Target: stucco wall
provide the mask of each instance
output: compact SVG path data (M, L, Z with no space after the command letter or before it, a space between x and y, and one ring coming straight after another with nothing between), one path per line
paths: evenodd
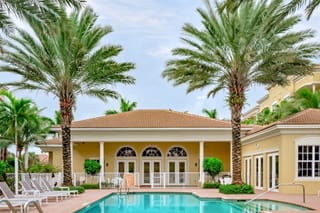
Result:
M255 140L255 142L247 144L245 143L242 147L242 171L244 171L244 159L250 157L251 159L251 181L252 185L255 185L255 156L263 155L263 189L266 190L268 189L268 154L275 153L278 149L279 157L279 184L290 184L294 183L299 184L303 184L305 187L306 194L316 194L320 187L320 180L312 179L312 178L307 180L302 178L296 178L296 162L297 158L296 149L296 143L295 141L299 138L303 138L307 137L306 135L292 134L290 135L286 135L276 136L266 139L259 139ZM302 194L302 187L298 186L280 186L279 191L281 193L285 193Z
M116 154L119 149L124 146L128 146L132 148L136 151L137 156L136 160L137 162L136 169L137 173L141 171L142 153L145 148L150 147L157 147L161 151L162 155L161 159L162 161L161 167L163 172L168 171L167 165L166 161L167 159L166 155L169 149L176 146L183 147L187 153L187 167L189 172L199 172L199 142L132 142L107 142L104 144L105 172L116 172ZM80 142L75 144L73 149L74 159L73 157L74 168L73 166L75 172L84 172L83 165L85 159L90 159L94 158L99 159L100 147L99 143L95 142ZM222 160L224 165L224 171L230 171L230 147L229 143L223 142L205 142L204 147L204 157L216 157Z

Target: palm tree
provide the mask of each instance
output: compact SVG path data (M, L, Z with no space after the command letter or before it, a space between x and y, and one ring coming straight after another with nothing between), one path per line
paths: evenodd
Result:
M306 5L304 9L308 20L311 16L313 14L314 10L318 8L320 4L320 0L308 0L310 1L302 0L292 0L287 2L287 4L283 6L282 10L281 17L286 16L290 13L297 11L297 10L305 5ZM248 1L253 1L251 0L226 0L221 9L226 8L232 11L236 10L242 3Z
M0 0L0 28L5 32L9 32L13 29L14 23L13 25L12 15L20 18L31 17L36 19L40 19L44 17L43 14L49 15L49 13L56 16L59 11L58 5L69 6L73 6L77 8L81 7L81 3L85 2L84 0L78 1L80 0Z
M59 103L61 116L61 121L63 161L63 185L72 185L71 167L70 132L73 110L77 95L83 95L94 96L105 101L107 97L118 98L119 94L115 91L110 89L110 85L114 85L119 83L126 84L133 84L135 79L126 73L134 68L134 64L125 62L121 63L117 63L114 59L122 50L121 46L111 45L99 45L103 38L112 31L111 27L100 26L96 26L97 16L91 8L86 8L82 11L74 11L67 15L65 10L64 14L61 18L46 22L47 26L45 29L42 22L35 20L30 20L29 24L34 32L34 34L28 32L22 29L18 29L18 35L11 35L3 54L0 58L5 64L1 67L0 71L14 73L21 77L21 81L4 83L5 85L14 86L18 89L40 90L52 94L59 99Z
M128 112L134 110L137 106L137 102L130 102L128 99L128 101L122 98L120 100L120 112ZM105 115L117 114L119 112L116 110L107 110L105 113Z
M217 116L217 110L215 109L211 109L213 110L205 109L205 107L202 111L202 113L203 113L209 117L212 118L216 118Z
M310 73L313 66L310 61L319 51L319 44L306 42L308 38L312 38L315 34L310 30L295 32L289 30L300 21L298 16L283 17L273 28L268 27L281 11L280 9L284 3L280 0L269 1L265 0L257 2L249 1L242 3L236 11L220 10L221 4L217 4L217 11L214 10L209 0L204 0L206 10L202 9L197 10L202 20L202 28L198 29L190 24L185 24L183 28L184 36L182 40L187 47L177 48L172 51L173 55L177 57L167 62L167 66L161 75L168 80L174 81L174 85L188 84L187 92L211 86L208 96L213 96L219 91L224 90L228 93L226 99L231 111L232 143L232 176L234 184L242 184L241 175L241 112L246 100L246 92L253 83L268 85L272 84L281 85L288 84L288 75L304 75Z
M302 110L310 108L320 108L320 92L319 90L314 92L314 94L311 90L304 88L299 90L298 90L294 97L294 103L297 105L295 106L301 110Z

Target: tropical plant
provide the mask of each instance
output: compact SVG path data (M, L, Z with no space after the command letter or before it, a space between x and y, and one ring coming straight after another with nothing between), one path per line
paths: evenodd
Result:
M293 101L296 106L299 110L302 110L310 108L320 108L320 90L313 92L309 89L305 88L298 90L295 95Z
M10 92L6 91L0 91L0 95L3 95L4 99L0 104L0 119L1 133L0 142L7 145L11 144L16 143L17 149L18 158L21 158L21 153L24 148L25 150L25 170L28 166L28 145L37 143L45 138L51 127L51 123L49 119L45 117L40 116L40 112L33 102L28 99L16 99Z
M87 174L89 174L94 175L100 171L101 167L101 166L97 161L93 160L85 160L84 165L84 169Z
M199 8L198 12L202 20L202 28L198 29L194 26L188 23L182 28L185 36L181 39L187 47L177 48L172 51L173 55L177 57L167 62L167 67L161 75L168 80L174 81L174 85L188 84L187 93L210 85L211 89L207 96L213 96L218 92L224 89L227 93L226 99L231 111L232 143L232 176L234 184L242 184L241 173L241 113L246 100L246 92L252 84L274 85L287 85L289 75L305 75L310 73L313 67L310 61L319 51L319 43L310 43L307 39L314 37L314 31L308 30L295 32L291 30L300 20L299 16L287 16L277 21L273 27L269 26L278 16L285 2L279 0L245 1L234 11L219 9L223 6L217 2L217 10L214 10L209 0L204 0L206 10Z
M221 160L217 158L211 157L207 157L209 158L205 158L203 162L203 171L208 172L208 173L212 178L214 180L217 174L218 175L222 170L223 172L223 164Z
M110 85L120 84L133 84L135 79L125 73L134 68L134 64L125 62L121 63L116 63L115 58L122 50L121 46L111 45L99 45L103 38L112 31L111 27L96 25L98 16L90 8L86 8L82 11L73 11L69 13L62 11L63 15L59 19L47 20L46 27L44 27L42 22L35 20L29 20L29 24L33 32L30 32L23 29L17 29L18 33L14 35L10 35L0 59L5 63L1 67L0 72L10 72L16 74L21 77L21 80L4 83L4 85L16 87L18 89L41 90L47 93L51 93L58 98L59 102L61 117L62 146L63 158L63 184L68 186L72 185L71 164L70 135L70 130L73 108L78 95L87 95L97 97L105 101L107 97L118 98L119 94L115 91L110 89Z
M211 118L216 118L217 116L217 110L215 109L211 109L213 110L205 109L205 107L202 111L202 113L206 115Z
M137 102L130 102L128 99L128 101L122 98L120 100L120 112L128 112L134 110L137 106ZM119 112L116 110L107 110L105 113L105 115L117 114Z

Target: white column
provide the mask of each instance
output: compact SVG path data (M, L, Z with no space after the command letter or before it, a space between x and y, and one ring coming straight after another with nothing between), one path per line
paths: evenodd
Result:
M104 162L104 142L100 142L100 163L101 167L100 174L100 180L103 181L104 181L104 165L105 167Z
M312 89L313 95L316 91L316 85L314 83L312 86Z
M200 161L199 164L200 180L201 185L202 184L204 183L205 175L203 171L203 167L204 153L204 142L202 141L200 141L199 144L200 145L199 160Z
M232 174L233 169L233 165L232 154L233 153L232 146L232 141L230 141L230 173L231 177L233 173ZM233 180L233 177L232 178Z

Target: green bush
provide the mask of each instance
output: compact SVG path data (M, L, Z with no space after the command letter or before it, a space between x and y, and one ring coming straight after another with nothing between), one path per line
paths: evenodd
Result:
M84 188L85 189L99 189L99 184L81 184L80 186Z
M85 160L84 165L84 169L87 174L89 174L93 175L99 172L101 168L101 166L97 161L93 160Z
M228 184L226 185L220 185L219 190L220 193L229 194L254 194L254 190L252 186L247 184L239 185Z
M221 160L217 158L211 157L207 158L205 158L203 162L203 171L208 172L212 178L213 178L222 171L223 171L223 164Z
M59 170L52 165L48 164L36 164L34 165L33 165L28 168L28 172L35 173L49 173L56 172Z
M219 188L220 184L221 183L215 182L204 182L203 184L203 188Z
M80 194L85 192L85 188L81 186L70 186L70 188L69 186L70 190L78 190L79 195ZM62 189L58 187L54 187L54 190L57 191L61 191Z

